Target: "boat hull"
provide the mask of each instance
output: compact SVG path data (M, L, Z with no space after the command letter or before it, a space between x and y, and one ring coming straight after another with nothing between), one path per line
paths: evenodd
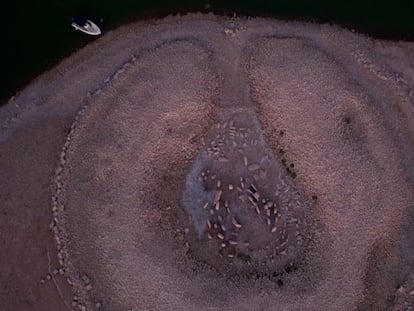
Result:
M80 25L75 22L72 22L71 26L75 28L75 29L85 33L89 35L95 35L93 36L101 35L102 33L100 29L96 24L89 20L86 20L86 21L85 25Z

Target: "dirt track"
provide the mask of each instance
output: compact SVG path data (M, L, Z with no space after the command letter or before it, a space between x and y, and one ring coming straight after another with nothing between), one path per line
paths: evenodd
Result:
M2 310L53 310L76 309L127 310L390 310L413 302L414 221L414 46L408 43L378 42L334 27L287 23L261 19L225 19L212 16L191 15L144 24L128 25L107 34L40 77L0 110L0 188L1 212L0 299ZM254 131L262 132L265 142L250 153L258 162L270 147L278 164L287 170L280 180L287 180L300 192L310 219L303 253L290 253L286 272L267 275L232 275L228 257L223 260L223 269L216 269L221 259L204 254L194 226L183 208L183 195L196 198L204 195L185 188L187 175L200 164L208 167L212 163L198 156L210 144L218 124L235 117L241 111L255 117L261 124L248 123ZM254 174L239 169L229 172L217 169L227 184L241 177L254 181ZM256 259L263 251L260 243L270 237L252 225L254 235L249 242L260 246L249 254ZM271 180L262 184L277 184L277 180L267 176ZM234 160L236 152L230 151L230 161Z

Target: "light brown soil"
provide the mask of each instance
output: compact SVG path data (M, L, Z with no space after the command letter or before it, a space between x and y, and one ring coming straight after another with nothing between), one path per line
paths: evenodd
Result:
M0 110L0 214L0 305L2 310L63 310L67 309L130 310L400 310L412 303L412 276L414 263L414 103L412 55L413 47L409 44L378 42L334 27L285 23L269 20L243 20L191 15L186 17L170 18L147 25L129 25L107 34L41 77ZM294 267L280 273L234 276L231 268L216 269L221 259L192 253L197 232L182 205L182 193L190 197L197 192L184 188L187 175L197 164L196 160L217 124L234 115L234 111L243 111L258 119L266 144L303 197L311 220L306 236L306 244ZM268 236L253 225L252 240L260 245ZM252 153L256 159L265 151L262 146ZM237 171L222 176L239 176ZM235 162L235 152L227 156ZM270 268L286 265L281 261Z
M71 291L63 275L53 273L55 269L59 267L53 235L49 227L51 219L50 202L54 169L52 163L57 162L57 154L50 151L59 149L65 138L64 124L48 118L43 118L16 130L7 141L1 144L0 163L1 170L0 189L1 211L0 226L1 230L0 281L0 304L2 310L66 310L62 297L70 304L72 297Z

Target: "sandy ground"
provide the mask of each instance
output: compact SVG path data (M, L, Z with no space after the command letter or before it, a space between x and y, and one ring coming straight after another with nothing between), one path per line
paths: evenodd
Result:
M407 310L414 305L414 46L409 43L376 41L332 26L290 23L264 19L226 19L208 15L189 15L141 24L132 24L110 32L38 78L0 109L0 214L0 305L2 310L336 310ZM221 256L219 245L230 241L224 228L209 244L202 225L208 212L203 210L204 200L222 201L209 195L238 182L240 178L260 186L258 192L287 207L281 213L282 229L272 230L276 220L269 217L269 230L248 213L238 220L250 224L239 236L252 245L237 251L256 260L262 259L276 273L261 273L267 269L255 268L260 273L234 274L235 267L243 271L244 262ZM222 149L230 166L217 165L207 156L208 148L216 144L217 127L234 120L239 134L247 127L257 134L240 138L235 144L250 144L245 152L254 165L242 170L236 159L237 152L225 138ZM223 179L214 192L192 186L189 176L197 176L200 167ZM239 207L227 192L223 192L230 205L228 215L219 214L221 223L227 227ZM266 186L278 187L286 182L297 196L267 193ZM310 221L306 229L289 230L292 219L299 219L306 214ZM266 171L263 162L269 149L273 152ZM299 235L305 235L303 249L298 247ZM262 216L266 200L255 210ZM250 116L246 121L238 122L240 113ZM279 240L267 243L274 233ZM288 236L296 233L296 243Z

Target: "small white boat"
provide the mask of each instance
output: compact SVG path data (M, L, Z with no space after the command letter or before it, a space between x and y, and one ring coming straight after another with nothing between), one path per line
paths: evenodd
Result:
M72 22L71 26L78 30L90 35L99 35L102 33L99 27L95 23L88 19L80 18L72 18Z

